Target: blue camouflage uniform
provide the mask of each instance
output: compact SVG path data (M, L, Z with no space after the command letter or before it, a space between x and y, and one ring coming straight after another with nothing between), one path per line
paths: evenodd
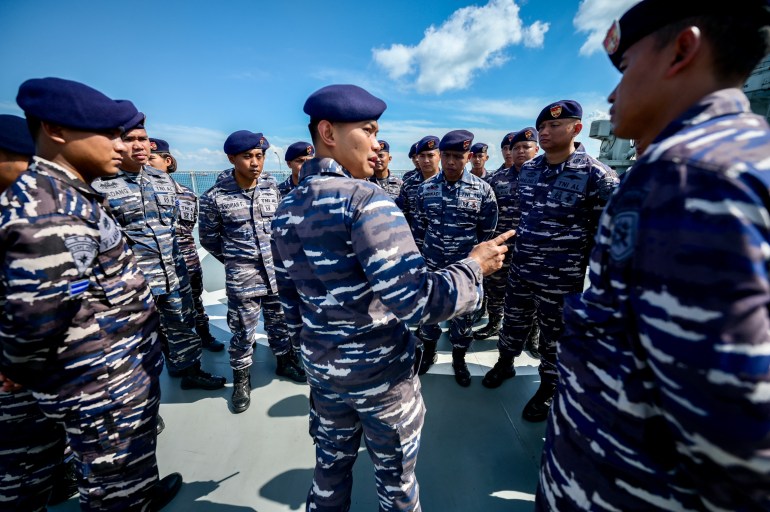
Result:
M203 283L202 268L193 233L198 219L198 199L193 190L175 181L178 204L178 218L175 232L180 253L185 263L190 283L193 306L195 314L196 331L209 333L209 319L202 301Z
M519 173L518 190L521 213L505 291L503 326L500 332L498 346L501 355L512 358L521 354L535 315L538 320L541 332L541 360L539 368L542 383L554 383L556 379L556 343L563 329L562 312L564 294L582 291L588 256L601 212L618 181L616 173L605 165L587 154L582 144L575 143L576 149L564 163L549 166L544 153L522 165Z
M0 371L27 389L47 418L63 426L82 472L79 487L83 510L147 510L151 487L158 481L155 453L156 436L155 429L160 396L158 377L163 364L157 339L158 319L148 285L113 216L102 207L103 197L69 171L37 157L32 165L0 198L0 254L2 261L0 292L5 298L0 324ZM47 454L54 460L61 459L62 448L43 443L27 460ZM3 409L3 414L15 414L12 410Z
M409 225L418 248L422 247L424 236L424 228L421 223L417 221L417 210L416 206L417 196L417 190L421 184L426 180L421 171L417 170L412 174L407 173L402 180L402 184L396 203L402 211L406 220Z
M278 189L282 197L286 195L292 191L297 185L294 183L291 175L289 175L286 180L278 184Z
M418 189L416 202L417 216L425 234L422 252L429 269L436 270L464 259L475 245L491 238L497 225L498 207L492 190L488 184L480 178L465 170L458 181L450 184L443 171L421 184ZM449 338L453 348L467 350L473 340L472 329L475 315L471 314L458 316L449 321ZM437 324L424 324L420 326L419 335L424 341L436 342L441 337L441 327Z
M750 113L748 101L739 89L725 89L706 96L665 129L630 170L602 216L590 267L590 286L582 296L568 296L565 305L565 331L558 348L559 387L549 421L537 500L540 510L770 510L770 404L763 389L770 387L770 321L768 317L770 246L770 132L765 120Z
M140 172L134 173L122 170L115 176L97 178L91 186L106 197L109 205L121 226L129 244L135 255L140 268L147 278L161 317L161 341L166 353L169 370L175 374L199 365L201 356L201 341L194 329L195 320L191 289L188 274L176 237L176 225L178 202L175 182L166 173L149 166L144 166Z
M353 468L362 434L373 460L381 511L420 510L414 471L425 410L418 380L413 374L415 340L405 323L436 323L476 309L480 298L481 272L477 262L468 258L436 273L428 272L400 210L381 188L365 180L355 179L334 160L316 158L303 165L299 187L281 201L273 225L273 245L281 299L290 331L300 339L302 356L311 389L310 431L316 444L316 469L307 502L308 511L349 511Z
M368 178L369 181L375 183L379 186L395 201L400 195L401 189L403 184L403 180L389 172L389 175L385 178L381 179L374 176Z
M252 363L253 349L260 312L263 311L268 342L273 353L277 356L289 353L292 347L279 301L272 254L270 246L272 220L277 206L281 198L275 179L267 175L259 178L255 187L247 190L242 189L235 180L234 171L230 169L222 173L214 186L200 197L199 230L201 245L225 266L228 303L228 324L233 334L229 348L231 366L235 370L249 368Z

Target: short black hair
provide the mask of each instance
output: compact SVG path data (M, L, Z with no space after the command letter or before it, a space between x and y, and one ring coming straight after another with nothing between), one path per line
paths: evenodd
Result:
M311 117L308 127L313 145L317 147L318 131L318 126L321 120L312 118Z
M681 31L690 26L697 26L709 42L713 53L714 70L717 77L745 81L759 63L770 51L770 27L764 26L764 22L744 16L727 13L723 15L703 15L687 18L664 27L655 32L656 48L661 49L674 40Z

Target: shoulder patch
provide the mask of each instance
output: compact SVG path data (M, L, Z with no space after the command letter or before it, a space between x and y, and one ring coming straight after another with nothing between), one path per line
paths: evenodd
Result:
M620 262L627 259L633 254L636 244L638 228L638 221L639 217L638 212L632 211L628 211L616 215L613 220L611 239L610 255L613 260Z
M85 236L73 235L65 238L64 242L71 254L79 274L82 275L89 269L97 254L99 246L93 238Z

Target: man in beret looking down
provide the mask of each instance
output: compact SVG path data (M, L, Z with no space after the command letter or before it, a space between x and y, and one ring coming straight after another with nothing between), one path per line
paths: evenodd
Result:
M266 151L271 146L263 134L242 130L232 133L226 140L223 148L233 168L222 173L214 186L200 197L199 230L201 245L225 266L228 303L228 324L232 333L229 352L234 378L231 406L234 413L241 413L250 406L250 375L260 313L262 313L269 346L276 358L277 364L275 373L296 382L306 382L305 373L295 353L280 304L270 243L272 234L271 223L281 196L274 178L262 179L262 173Z
M315 153L314 147L309 143L303 141L299 141L290 145L287 149L284 158L292 174L284 181L277 186L282 197L286 195L297 186L300 169L304 163L312 158Z
M770 510L770 314L770 281L768 277L770 232L770 129L763 118L750 112L749 103L741 89L748 76L770 49L770 3L765 0L737 0L733 2L644 0L628 10L609 30L604 46L622 78L610 96L612 125L617 136L636 139L644 150L602 213L596 245L591 255L589 289L564 301L565 331L558 348L559 388L548 423L536 503L537 510L710 511Z
M330 85L315 92L305 101L304 110L310 117L309 127L317 155L303 166L298 187L280 203L273 225L273 244L280 295L290 330L298 337L310 387L310 431L316 446L316 465L306 509L321 512L349 511L353 468L362 434L374 463L376 485L382 511L420 511L418 487L414 473L425 411L418 381L413 372L415 340L405 324L421 320L434 323L472 311L479 303L482 276L498 268L505 249L499 247L511 233L475 247L467 258L435 272L428 271L399 209L381 188L365 179L373 175L380 146L377 140L378 120L386 107L384 102L355 85Z
M392 160L390 153L390 147L387 141L379 140L378 142L380 146L379 150L377 154L378 158L374 171L374 175L368 179L377 184L386 191L387 194L394 200L398 198L403 183L401 179L394 175L389 170L389 165Z
M85 511L159 510L173 498L183 484L177 472L159 481L156 459L156 427L160 398L159 376L163 365L158 336L158 317L148 284L113 215L102 206L105 198L88 186L97 178L117 175L125 146L120 133L139 114L131 102L113 100L81 83L56 78L30 79L20 86L16 101L26 115L35 143L35 156L28 170L0 196L0 290L4 298L0 320L0 373L29 390L46 417L63 426L80 469L80 506ZM53 462L62 459L61 443L54 451L35 446L34 457L47 453Z

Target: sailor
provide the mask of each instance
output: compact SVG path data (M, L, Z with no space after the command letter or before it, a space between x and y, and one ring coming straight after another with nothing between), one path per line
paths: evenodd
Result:
M475 143L471 148L471 155L470 159L471 167L471 173L483 180L488 181L492 174L486 170L485 165L489 158L488 151L488 145L483 143Z
M405 176L399 196L396 201L412 231L413 236L419 250L422 246L424 235L423 224L417 217L416 201L418 187L425 181L438 174L440 167L440 162L438 146L440 141L438 137L429 134L417 142L416 153L419 171L409 176Z
M291 172L290 176L278 186L279 191L282 197L286 195L297 186L299 173L303 164L314 156L314 147L309 142L299 141L290 145L286 150L284 158Z
M270 348L277 360L276 374L297 382L306 382L305 374L294 350L280 305L270 244L271 234L271 223L281 196L274 179L261 179L266 151L270 145L263 134L240 129L226 138L223 149L233 167L222 174L214 186L200 197L199 233L202 246L225 266L228 303L228 324L233 335L229 346L230 364L233 370L233 390L231 406L234 413L241 413L250 406L250 374L260 312L264 317L264 324Z
M583 295L568 296L565 302L565 333L558 345L559 388L548 423L536 502L537 510L749 511L770 510L770 361L769 266L770 255L770 128L764 118L753 114L741 87L770 48L770 3L765 0L738 0L727 5L720 2L645 0L631 7L610 29L604 43L611 60L623 76L609 98L612 125L616 136L636 140L646 149L628 173L603 213L590 266L590 285Z
M167 174L148 165L151 150L149 138L144 126L145 118L143 114L138 116L122 135L124 150L120 173L94 179L93 188L107 198L110 207L116 216L144 274L147 278L161 318L160 339L170 376L181 376L181 389L198 389L215 390L224 386L225 378L205 372L201 367L202 341L195 331L195 315L189 276L175 235L178 203L174 182Z
M0 325L0 373L30 391L45 416L63 426L80 468L80 506L85 511L160 510L181 489L181 476L176 472L159 481L156 460L156 423L160 396L159 375L164 364L157 339L158 317L148 285L113 215L102 206L104 198L87 185L97 177L117 174L124 146L120 136L123 127L135 121L138 111L129 101L114 101L84 84L56 78L30 79L20 86L16 101L26 116L36 145L35 156L28 170L0 196L0 288L4 301ZM53 461L62 457L61 445L49 452Z
M398 198L402 185L402 179L392 174L389 170L389 165L392 160L390 153L390 147L388 142L384 140L379 140L380 148L378 152L378 159L373 176L368 179L377 184L386 191L387 194L394 200Z
M202 348L214 352L218 352L224 350L224 344L216 339L210 332L209 319L202 300L203 286L202 266L198 254L193 232L198 219L198 199L194 191L173 179L178 201L176 236L180 252L184 260L189 278L195 315L195 329L202 342ZM151 151L147 164L169 174L176 172L178 163L171 153L168 142L162 139L149 138Z
M518 229L520 210L518 191L518 185L519 173L522 165L536 156L539 150L536 130L532 127L527 127L515 133L509 142L510 153L513 157L512 165L508 168L497 171L488 181L495 194L499 211L496 233L499 234L510 229ZM481 340L498 334L503 315L505 288L512 251L508 251L501 270L487 277L484 282L485 296L487 302L488 322L486 326L474 332L474 339ZM537 322L534 322L533 327L538 333ZM508 248L512 249L512 242ZM531 335L528 340L532 339Z
M517 132L510 132L503 137L500 145L502 154L504 159L503 164L496 170L501 170L509 168L514 165L514 157L512 149L513 145L513 139Z
M518 186L521 213L505 291L503 325L499 335L498 347L500 356L496 364L485 376L482 383L492 389L516 374L512 360L522 352L531 329L533 317L537 318L541 332L540 386L523 410L523 418L528 421L542 421L546 419L556 387L556 346L563 329L562 311L564 295L582 291L588 255L601 211L618 182L616 172L587 154L582 144L574 142L582 129L582 108L577 101L561 100L546 106L537 118L540 145L545 153L523 164L519 173Z
M62 456L64 452L65 436L62 427L46 417L42 412L33 394L0 374L0 466L0 510L19 510L36 512L44 510L59 475L63 475ZM0 115L0 193L8 188L27 168L35 148L25 119L14 115ZM0 307L4 307L4 294L0 294Z
M422 320L435 323L473 310L478 305L482 276L499 267L504 249L499 246L512 232L474 248L468 257L435 273L427 270L401 212L382 189L365 179L373 175L379 149L377 121L386 107L384 102L355 85L331 85L314 92L304 103L317 156L302 167L298 188L281 202L275 215L273 246L281 298L290 330L299 338L310 385L310 431L316 446L316 468L307 500L307 510L325 512L350 510L353 467L362 434L373 459L380 511L420 511L419 494L414 472L425 410L418 380L413 373L415 339L404 323Z
M422 252L429 269L436 270L461 260L467 256L473 246L492 237L497 223L498 209L492 189L486 182L466 170L465 166L469 160L473 134L465 130L455 130L444 135L439 144L441 170L439 174L419 186L417 193L417 215L422 221L425 235ZM474 322L474 313L457 316L449 321L449 339L452 346L452 364L456 382L466 388L471 382L471 376L465 361L465 355L473 339L472 327ZM436 360L436 347L442 331L438 324L423 322L419 328L420 336L424 344L419 374L425 374Z

